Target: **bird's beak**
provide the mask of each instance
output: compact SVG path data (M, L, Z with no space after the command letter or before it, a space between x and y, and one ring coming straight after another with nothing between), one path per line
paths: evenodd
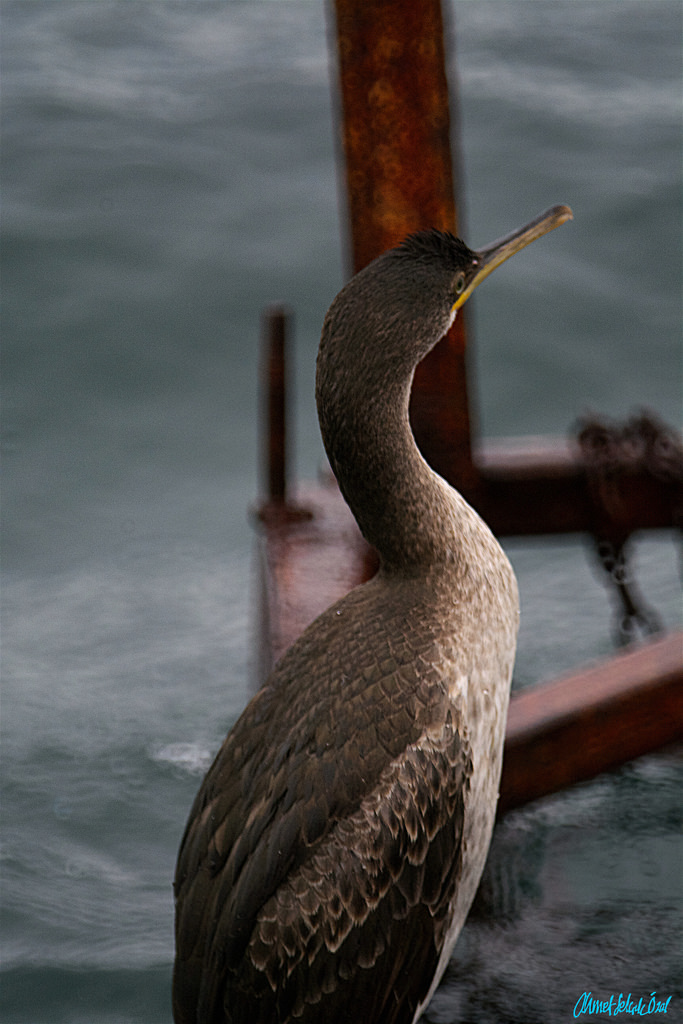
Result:
M479 284L497 267L511 256L535 240L569 220L574 219L571 209L565 205L557 205L544 212L522 227L478 251L472 267L473 274L466 283L466 287L453 306L454 311L459 309Z

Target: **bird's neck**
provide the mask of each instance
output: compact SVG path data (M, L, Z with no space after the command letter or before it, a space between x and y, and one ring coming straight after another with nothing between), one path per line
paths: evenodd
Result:
M383 570L417 577L437 570L462 571L464 558L471 553L472 526L481 522L457 492L430 468L418 450L409 423L408 407L413 373L408 373L404 379L372 380L373 374L364 377L362 367L356 367L345 375L335 375L335 386L318 397L322 433L329 459L343 494L353 513L365 538L378 550Z

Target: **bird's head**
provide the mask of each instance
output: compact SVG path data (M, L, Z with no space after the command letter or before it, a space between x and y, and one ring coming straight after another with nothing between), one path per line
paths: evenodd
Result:
M352 278L335 298L325 318L318 358L316 392L323 431L328 420L336 423L349 407L361 411L370 409L381 395L389 399L392 392L409 389L415 367L447 332L457 313L475 289L497 266L532 242L573 217L569 206L554 206L519 229L479 250L473 250L453 234L432 229L411 234L399 245L383 253Z
M573 217L569 206L557 205L544 212L519 229L478 250L473 250L453 234L432 229L411 234L401 244L379 256L352 279L339 294L330 308L323 334L322 347L336 361L330 349L346 350L347 359L350 353L357 370L364 366L368 369L389 358L396 366L411 370L449 329L457 313L478 285L500 264L532 242Z
M557 205L547 210L522 227L478 250L472 250L453 234L434 230L421 231L407 237L405 241L382 257L392 264L404 264L401 275L410 307L415 311L422 309L426 318L431 321L439 338L446 333L456 314L479 284L497 267L529 244L573 217L571 209L565 205Z

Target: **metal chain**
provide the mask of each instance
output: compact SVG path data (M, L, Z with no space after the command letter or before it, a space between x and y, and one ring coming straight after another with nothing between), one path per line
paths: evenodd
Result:
M662 630L663 625L656 611L646 605L641 595L636 593L636 586L630 574L625 543L615 545L612 541L595 539L597 553L603 568L610 577L620 605L616 618L616 638L619 646L625 646L637 639L639 632L643 636L650 636Z
M675 431L648 412L630 419L623 425L612 423L596 416L579 422L578 441L583 455L590 492L595 510L594 541L599 561L609 578L618 602L616 632L619 645L631 643L640 634L648 636L664 628L657 613L647 605L638 591L630 571L627 548L630 538L624 524L620 525L619 478L638 469L673 485L679 498L674 507L672 526L680 528L683 516L683 443Z

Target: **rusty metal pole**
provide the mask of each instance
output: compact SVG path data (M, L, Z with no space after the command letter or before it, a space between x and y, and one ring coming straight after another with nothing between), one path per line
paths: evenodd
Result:
M353 272L357 271L384 250L396 244L412 231L431 227L458 232L450 135L451 126L448 84L445 71L444 30L440 0L335 0L342 126L341 131L346 167L346 184ZM411 405L411 420L418 444L434 468L467 493L476 488L479 479L472 461L470 415L465 364L465 319L460 315L446 338L417 369Z
M286 347L290 312L283 306L271 306L264 311L262 321L262 383L261 392L263 396L265 425L264 435L267 447L264 460L266 476L265 487L267 502L284 505L287 498L287 468Z

